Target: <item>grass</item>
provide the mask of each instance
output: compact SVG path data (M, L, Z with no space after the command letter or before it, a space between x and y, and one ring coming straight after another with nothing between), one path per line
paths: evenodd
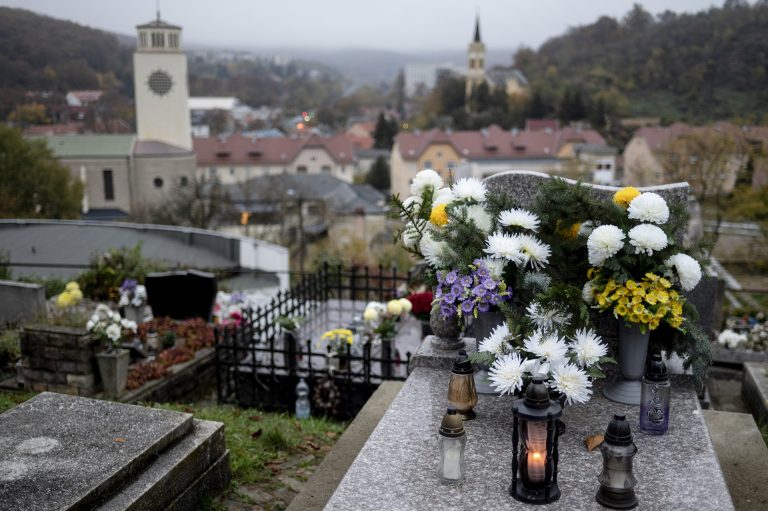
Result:
M230 460L232 472L232 486L226 494L215 499L207 499L202 509L214 511L226 509L222 502L227 499L250 504L249 497L242 495L237 489L256 488L266 494L285 492L286 487L279 478L285 476L300 481L306 480L335 442L343 431L345 424L320 418L312 418L300 421L285 413L269 413L253 409L241 409L229 406L182 404L156 404L148 406L189 413L200 419L224 422L226 442L230 452ZM0 391L0 413L33 397L35 393L10 392ZM270 504L266 509L283 509L278 497L274 504Z

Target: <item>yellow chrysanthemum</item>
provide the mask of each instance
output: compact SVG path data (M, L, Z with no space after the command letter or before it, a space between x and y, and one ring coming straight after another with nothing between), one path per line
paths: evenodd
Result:
M570 226L561 228L558 231L559 235L565 239L572 240L570 239L575 239L578 235L582 223L575 223Z
M633 323L637 323L640 322L640 317L638 314L634 313L630 313L628 316L628 320Z
M652 317L647 311L642 314L641 315L641 320L642 322L647 324L651 322L652 318Z
M613 202L625 208L627 208L632 200L640 194L639 190L633 187L624 187L615 193L613 198Z
M651 330L655 330L659 325L659 321L658 319L654 319L650 321L648 325Z
M659 281L664 288L668 289L672 286L671 285L670 281L665 278L661 277L660 279L659 277Z
M657 299L659 303L665 304L669 302L669 294L665 291L657 291L656 294Z
M628 280L625 285L628 290L633 291L637 289L638 289L638 284L633 280Z
M618 301L619 304L626 306L629 304L629 300L627 296L621 296Z
M655 291L651 291L645 295L645 301L651 305L655 305L657 302L657 292Z
M79 290L79 286L77 282L73 281L71 281L66 284L65 289L67 291Z
M446 210L446 204L440 204L433 207L430 216L430 222L435 225L442 227L448 223L448 216Z
M623 304L619 304L614 310L616 314L623 317L624 316L628 313L628 311L627 307Z
M65 308L70 306L73 302L72 296L67 292L63 292L59 294L56 300L56 305L61 308Z
M589 268L587 272L587 278L591 280L595 275L596 271L597 271L596 268Z
M652 273L646 273L645 276L645 278L652 282L654 282L658 280L659 278L658 276Z
M635 313L639 315L644 313L645 309L642 303L638 303L634 305L633 304L632 311Z

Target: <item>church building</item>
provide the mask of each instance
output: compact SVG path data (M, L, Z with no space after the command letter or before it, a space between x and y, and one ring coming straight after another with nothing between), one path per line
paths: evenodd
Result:
M187 59L181 48L181 28L162 21L158 12L157 19L137 27L137 47L134 53L134 77L137 133L126 135L53 135L28 138L43 138L60 162L71 169L72 173L84 182L83 217L87 219L114 220L158 203L178 187L188 186L195 177L196 159L192 146L190 122Z

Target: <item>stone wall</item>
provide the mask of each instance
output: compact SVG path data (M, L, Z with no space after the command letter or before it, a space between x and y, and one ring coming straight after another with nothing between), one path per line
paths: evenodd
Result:
M90 396L95 394L100 381L95 355L99 348L99 343L81 329L48 325L27 325L22 331L20 341L22 357L22 371L25 389L37 392L50 391L75 395Z

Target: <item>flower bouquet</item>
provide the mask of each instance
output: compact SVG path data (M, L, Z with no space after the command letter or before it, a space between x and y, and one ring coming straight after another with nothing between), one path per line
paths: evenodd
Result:
M86 325L86 329L107 348L107 351L113 351L120 348L120 340L127 335L136 334L137 330L137 325L134 321L121 318L120 314L112 311L109 307L103 304L99 304L94 313L88 321Z
M402 318L413 310L413 306L409 299L404 298L391 300L385 304L378 302L370 302L366 307L363 314L363 320L367 328L375 335L374 342L379 342L383 340L391 341L395 338L397 324Z
M676 230L668 224L670 212L666 201L656 193L642 193L631 187L620 189L614 196L615 212L612 223L603 223L592 230L586 242L590 267L587 275L588 279L583 291L584 299L599 311L612 313L619 321L619 356L623 380L605 387L604 392L610 399L628 404L640 404L640 378L643 374L650 331L657 329L662 322L684 333L689 320L684 313L686 302L683 292L693 290L702 278L700 263L676 247Z
M123 308L124 316L138 323L142 322L144 314L144 308L147 298L147 294L145 286L139 284L136 279L129 278L124 280L119 289L120 295L118 306Z
M421 321L429 321L429 317L434 297L434 293L431 291L424 291L420 292L414 292L407 296L407 300L412 304L412 308L410 314Z

